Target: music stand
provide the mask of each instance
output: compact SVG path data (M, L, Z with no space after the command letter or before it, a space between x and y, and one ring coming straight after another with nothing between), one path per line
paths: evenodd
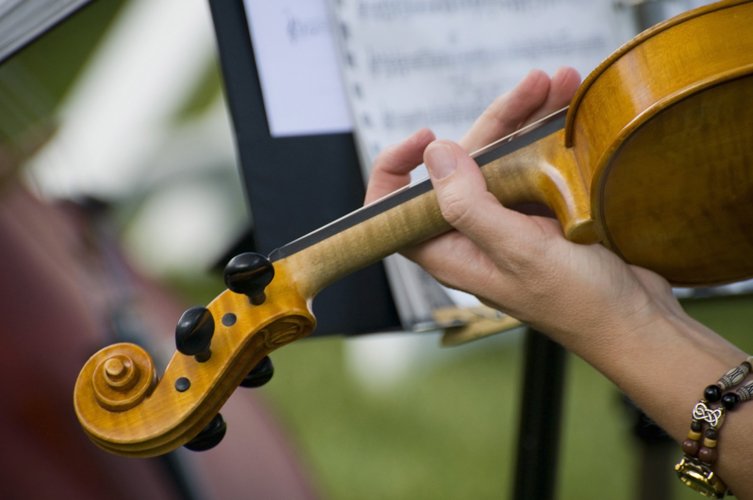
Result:
M289 137L272 137L267 121L258 72L243 0L209 0L218 46L227 100L233 124L242 177L253 221L253 229L232 251L256 251L267 254L274 249L340 217L362 205L364 194L364 184L352 133L343 133ZM400 329L400 322L382 263L355 273L324 290L315 300L314 311L317 318L316 335L339 334L347 335Z

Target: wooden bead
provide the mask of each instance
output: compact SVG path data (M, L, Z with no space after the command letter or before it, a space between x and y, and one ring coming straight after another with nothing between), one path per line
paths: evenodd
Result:
M716 448L718 441L718 435L719 435L717 430L713 428L707 428L704 433L703 446L707 448Z
M704 398L709 402L715 402L719 401L722 395L722 392L719 386L715 385L710 385L705 388L704 393Z
M688 433L687 437L688 439L697 441L701 439L702 435L700 432L697 432L691 429Z
M707 448L715 448L717 445L718 441L714 439L704 438L703 441L703 446Z
M731 410L735 409L740 400L740 398L737 394L733 393L726 393L721 399L722 404L724 408L731 411Z
M700 447L699 441L691 439L685 439L682 444L682 449L685 454L689 456L694 457L698 454Z
M717 448L712 448L702 447L698 453L698 459L707 464L712 464L716 462L718 458L718 452Z

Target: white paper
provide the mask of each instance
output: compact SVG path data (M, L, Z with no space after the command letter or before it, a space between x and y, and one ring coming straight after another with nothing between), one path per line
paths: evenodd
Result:
M624 41L635 33L630 9L618 9L605 0L340 0L332 4L338 26L346 86L353 112L355 127L367 166L382 149L426 126L432 128L438 136L457 140L496 96L509 89L534 67L551 72L564 65L573 66L584 76Z
M340 73L325 0L244 0L271 135L277 137L346 132L352 129L350 115Z

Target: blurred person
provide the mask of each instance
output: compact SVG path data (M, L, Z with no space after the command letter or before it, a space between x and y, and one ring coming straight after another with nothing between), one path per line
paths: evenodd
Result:
M173 349L172 332L185 305L163 287L134 270L122 254L110 222L103 216L104 205L97 203L47 203L32 195L17 178L23 150L0 147L0 314L3 319L1 334L4 355L0 368L0 377L4 382L0 419L0 497L11 500L32 498L119 499L263 498L316 499L314 488L291 444L260 398L248 391L231 397L222 412L233 432L220 447L198 454L184 451L164 459L136 459L113 456L88 441L74 414L72 398L74 382L86 359L98 349L123 337Z

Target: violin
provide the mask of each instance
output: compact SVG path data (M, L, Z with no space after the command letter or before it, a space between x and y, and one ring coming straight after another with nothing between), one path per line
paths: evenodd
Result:
M493 194L506 206L533 201L548 206L558 218L565 236L573 242L604 245L627 262L653 270L675 285L704 286L753 277L753 90L753 0L727 0L687 12L643 32L612 54L586 78L568 107L490 145L474 155ZM93 355L80 372L74 391L75 411L87 435L101 448L122 455L145 457L163 454L187 443L195 449L212 446L226 432L218 411L239 384L252 384L265 370L267 353L309 334L316 325L310 305L318 292L335 281L390 254L448 231L428 180L404 188L280 248L267 257L249 252L232 258L225 270L226 289L207 306L187 310L176 326L177 351L160 377L148 352L132 344L114 344Z

